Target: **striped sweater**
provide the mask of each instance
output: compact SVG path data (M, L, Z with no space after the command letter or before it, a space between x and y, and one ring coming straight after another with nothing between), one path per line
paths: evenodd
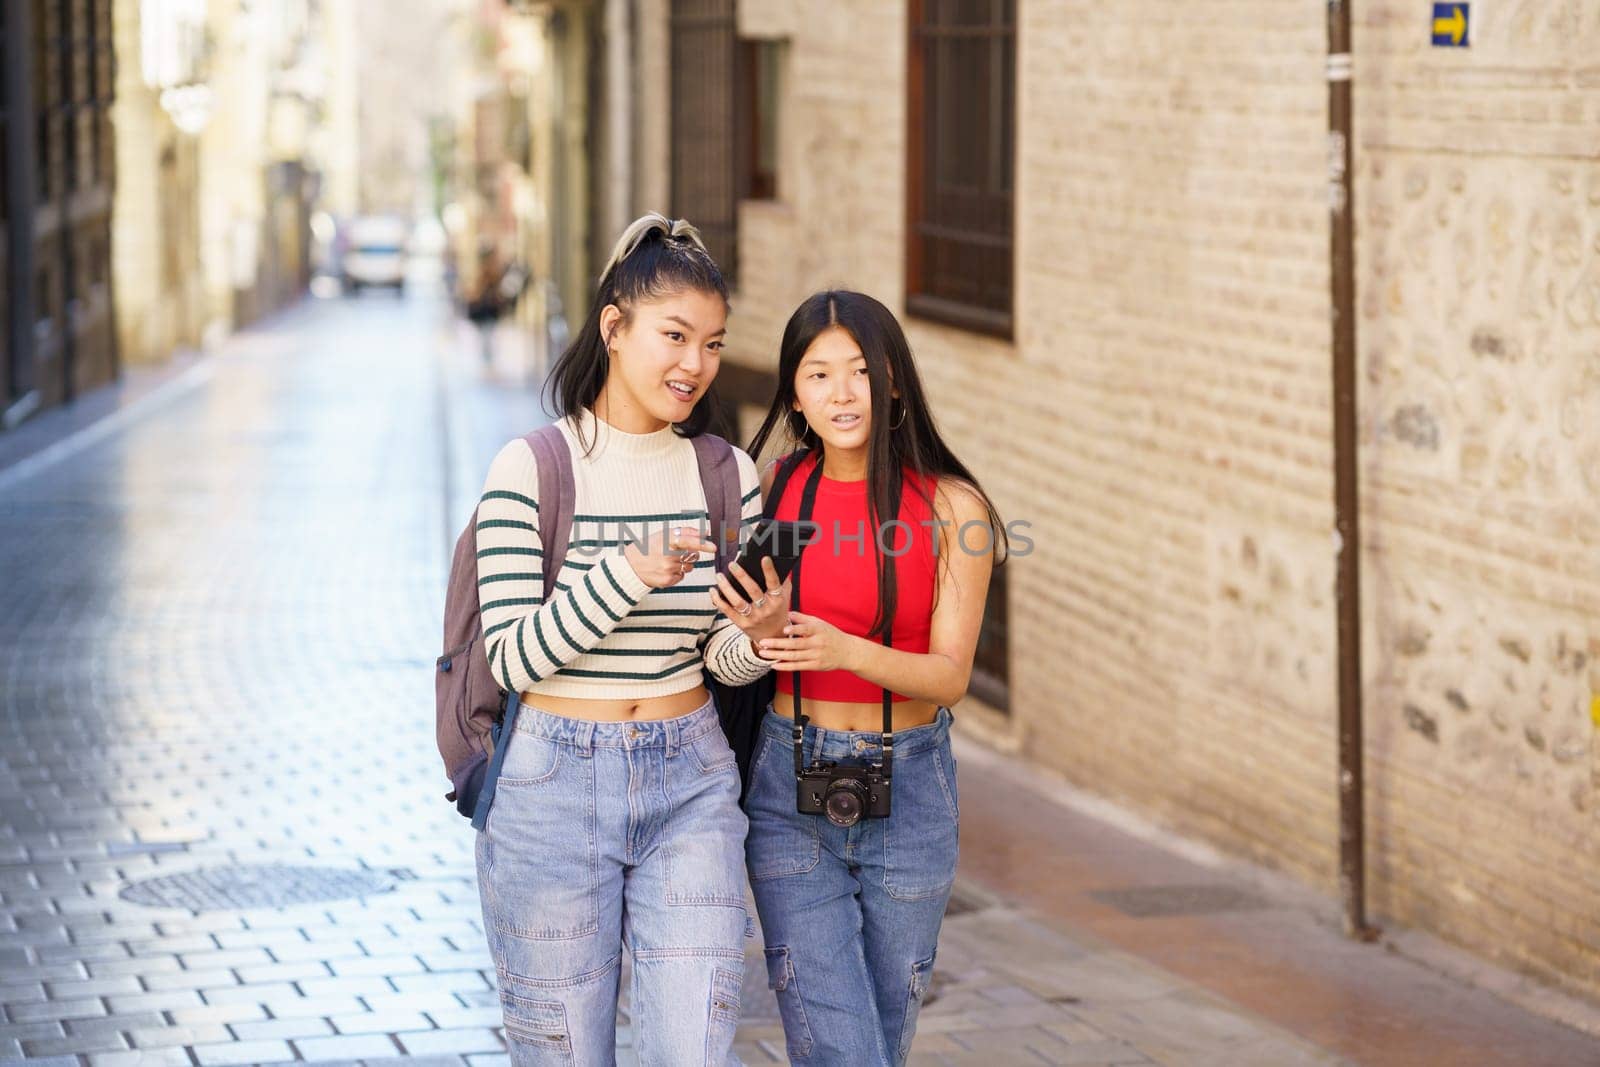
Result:
M543 602L543 548L539 536L537 468L531 449L519 438L502 449L491 465L479 505L476 535L480 605L489 662L498 681L510 691L582 698L640 698L680 693L701 684L703 664L724 683L741 684L760 678L770 666L755 654L747 637L712 605L709 591L715 581L715 561L705 557L678 585L655 590L640 579L622 552L628 540L674 525L705 527L708 515L693 444L667 428L645 435L624 433L585 411L559 424L574 461L573 533L549 603ZM743 524L754 523L761 511L758 475L751 457L735 448L741 483ZM593 450L585 456L578 429Z

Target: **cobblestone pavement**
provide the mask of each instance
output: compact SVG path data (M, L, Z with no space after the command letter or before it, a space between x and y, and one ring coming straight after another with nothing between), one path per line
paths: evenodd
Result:
M447 552L495 446L541 419L523 367L484 365L435 301L369 298L306 304L238 337L200 367L143 398L135 414L65 440L0 475L0 992L0 1060L96 1064L368 1061L403 1056L440 1064L505 1062L492 969L483 942L468 828L447 803L432 739L431 680ZM936 983L912 1058L916 1063L1284 1064L1335 1063L1334 1058L1158 970L963 889L947 925ZM782 1062L782 1033L753 942L740 1049L747 1063ZM618 1018L627 1061L627 1011Z

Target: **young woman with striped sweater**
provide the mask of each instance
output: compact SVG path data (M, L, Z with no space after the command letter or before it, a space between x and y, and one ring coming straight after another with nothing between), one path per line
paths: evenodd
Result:
M612 1063L622 945L631 951L634 1046L641 1064L733 1064L747 924L738 772L701 675L704 666L726 684L748 683L770 669L751 642L781 632L788 604L774 574L739 579L748 595L717 598L713 545L701 532L708 514L692 440L707 422L706 391L718 369L728 308L725 283L692 225L650 214L628 227L608 263L583 329L552 370L551 388L573 469L572 533L552 596L544 601L536 464L526 443L514 440L495 457L484 485L476 534L484 644L497 679L523 701L476 857L486 932L496 967L509 1049L514 1063ZM748 455L737 451L745 523L761 514L757 472Z

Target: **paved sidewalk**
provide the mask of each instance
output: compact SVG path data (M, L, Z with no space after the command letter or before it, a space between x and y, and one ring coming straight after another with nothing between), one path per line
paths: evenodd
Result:
M447 553L496 446L542 420L520 367L487 367L435 302L372 297L304 305L231 341L202 374L176 376L112 429L59 440L41 461L0 476L0 952L0 1059L74 1064L360 1062L400 1057L478 1067L506 1062L492 969L483 942L468 828L447 803L432 736L431 677ZM1012 894L1004 900L978 889L1001 833L980 788L967 800L992 841L967 853L913 1063L1291 1065L1348 1062L1274 1022ZM751 942L740 1050L748 1063L783 1062L782 1036L757 942ZM626 1006L618 1021L628 1063Z

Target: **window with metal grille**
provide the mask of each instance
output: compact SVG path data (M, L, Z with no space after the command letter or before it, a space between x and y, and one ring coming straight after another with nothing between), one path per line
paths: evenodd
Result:
M1016 0L910 0L907 306L909 313L1008 338L1012 330L1013 296Z
M777 198L779 139L779 112L786 43L778 40L741 40L739 50L739 91L738 95L741 165L740 195L742 199L768 200Z
M735 0L671 0L671 213L696 225L730 285L737 273L737 243L738 155L735 144L735 99L737 52Z
M969 688L975 698L1002 712L1009 713L1009 667L1007 566L1000 566L993 570Z

